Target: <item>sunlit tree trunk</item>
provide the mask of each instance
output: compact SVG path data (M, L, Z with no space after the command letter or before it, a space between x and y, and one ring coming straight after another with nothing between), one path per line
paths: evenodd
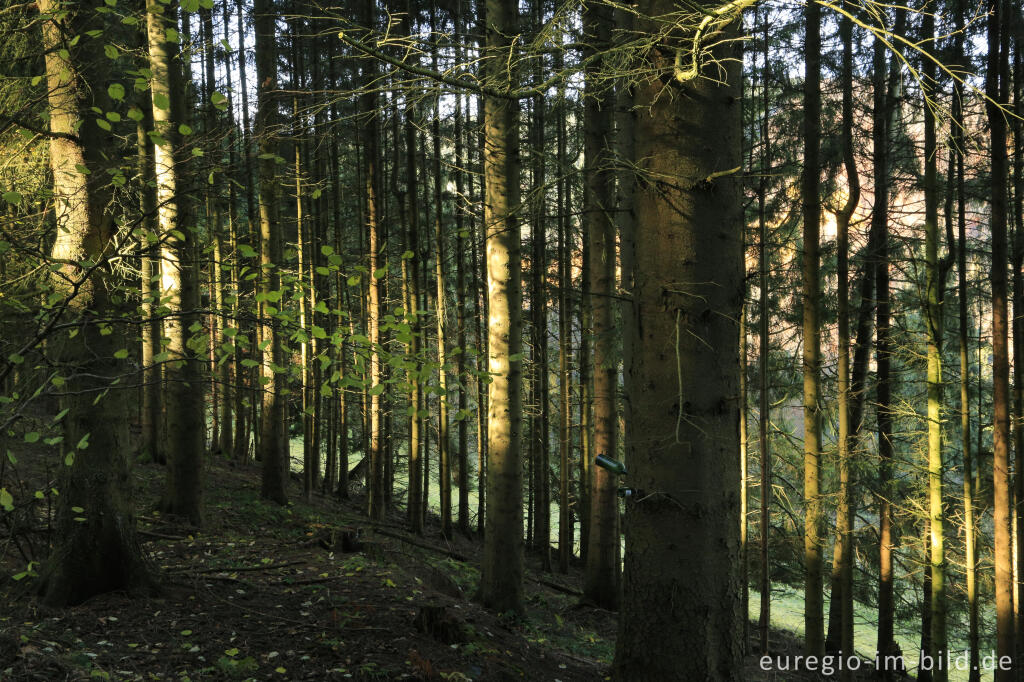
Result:
M272 0L254 0L254 22L258 99L254 133L259 141L259 208L261 275L260 282L260 307L262 355L260 371L260 385L262 393L259 451L262 468L261 495L281 505L287 502L286 487L290 460L284 428L286 376L284 372L286 361L281 334L275 327L274 318L277 306L272 297L279 296L282 253L278 201L279 194L275 159L277 155L277 104L273 94L277 87L277 60L275 18Z
M163 335L163 326L161 318L158 314L160 294L159 280L160 270L155 191L150 185L155 175L153 164L153 143L147 132L152 127L151 102L138 102L145 116L138 122L137 133L142 221L140 264L141 286L140 290L142 322L142 347L140 358L143 369L140 452L160 464L166 464L166 454L163 436L163 405L162 364L154 360L161 352L161 339Z
M637 228L633 307L626 325L634 352L629 370L632 384L642 388L629 397L628 485L640 492L626 504L626 544L623 600L612 678L633 681L689 679L739 680L743 670L739 557L739 432L738 321L743 295L740 84L738 21L718 26L717 42L693 79L673 80L673 49L688 57L693 36L691 32L673 31L646 56L652 70L636 83L634 102L638 114L634 133L639 176L634 203ZM636 5L640 17L659 17L677 8L671 0L646 0ZM640 32L652 32L661 25L647 18L637 21Z
M170 360L166 367L166 425L168 460L166 487L160 506L167 512L184 517L193 525L201 524L201 464L205 441L204 407L202 400L197 400L201 377L201 369L192 338L199 330L197 273L195 265L194 228L179 221L180 185L175 157L185 102L178 58L178 39L167 40L166 29L176 30L177 4L162 5L155 0L147 0L147 32L152 78L149 84L153 99L154 143L154 161L157 197L158 230L161 236L161 300L170 313L164 323L164 335L170 340L166 347Z
M364 60L362 76L364 86L358 101L362 141L365 146L364 192L367 241L369 260L367 311L367 336L369 340L368 395L368 470L367 474L368 502L368 514L372 520L382 520L385 512L384 459L382 395L385 386L381 383L380 326L381 298L384 274L380 261L381 244L379 223L381 210L377 98L374 82L377 73L375 60ZM368 28L375 26L376 12L374 0L363 0L361 7L363 25Z
M836 513L836 541L832 572L832 589L830 601L830 614L839 613L839 635L836 647L826 647L848 655L855 650L853 642L853 608L852 581L854 557L853 552L854 499L851 460L852 433L858 428L851 424L849 299L849 225L860 198L860 184L853 143L852 60L852 22L847 18L842 18L840 28L843 49L842 62L842 136L843 156L848 192L846 204L837 212L838 354L838 448L840 483L839 498ZM851 679L852 672L846 665L841 675L844 680Z
M446 252L443 228L444 222L444 209L442 199L442 180L440 118L440 96L435 99L431 129L433 161L434 250L435 262L435 310L438 362L438 448L439 494L442 536L451 538L452 528L450 440L448 410L449 406L447 356L447 308L444 275ZM432 30L436 30L436 9L432 4L431 15ZM432 67L437 70L437 49L432 52Z
M519 224L514 212L520 203L518 129L518 101L485 94L484 209L487 252L488 312L488 357L491 376L488 399L487 513L479 597L485 606L498 611L523 611L521 424L522 412L521 385L521 285ZM497 88L515 87L514 78L505 69L505 60L518 26L518 6L496 0L486 0L486 53L489 57L483 68L486 82Z
M153 586L138 542L129 480L128 392L110 385L129 371L125 362L114 357L123 344L123 335L104 333L99 321L117 312L109 296L113 273L101 264L106 257L115 255L113 239L117 227L104 211L111 196L104 171L108 161L103 151L116 143L88 121L92 105L111 108L102 88L94 88L104 77L97 69L104 63L98 41L78 39L86 30L111 28L90 2L84 6L41 0L38 4L44 46L50 137L50 169L53 175L53 208L58 229L52 252L53 262L62 264L50 280L56 291L69 298L68 310L80 321L79 334L72 340L54 342L53 348L66 376L62 434L70 452L61 468L52 549L44 566L39 587L44 605L57 607L81 603L94 595L115 590L147 590ZM85 269L82 264L90 261L101 265Z
M945 566L942 485L943 468L942 449L942 357L944 273L938 259L938 200L935 117L929 101L923 103L924 119L924 158L926 301L927 353L927 390L929 522L928 550L930 567L930 633L931 656L945 656L947 649ZM926 13L923 19L922 32L924 41L932 41L934 34L934 14ZM935 64L926 59L922 70L929 84L935 81ZM936 666L931 678L937 682L944 682L948 677L946 666ZM934 90L930 88L925 90L925 97L934 97Z
M820 378L821 371L819 310L821 297L819 240L821 203L819 189L819 158L821 103L820 88L821 30L821 8L814 2L806 4L804 107L803 137L804 147L802 190L803 236L803 393L804 449L804 493L805 515L804 528L805 612L804 648L807 655L821 655L824 649L822 560L824 515L822 495L821 449Z

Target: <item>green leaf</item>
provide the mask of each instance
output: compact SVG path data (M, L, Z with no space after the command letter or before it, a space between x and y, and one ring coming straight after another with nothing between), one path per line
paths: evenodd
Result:
M34 76L31 80L31 85L34 86L38 85L41 81L42 80L42 76L36 75L38 76Z
M143 120L144 116L141 110L136 107L132 107L127 113L128 118L132 120L137 122Z
M3 193L2 198L7 202L12 204L16 204L21 203L22 199L23 199L22 195L18 192L12 190Z
M323 328L313 324L312 329L313 338L322 339L328 338L326 332Z
M33 443L37 442L40 438L40 433L36 431L31 431L33 432L26 433L23 440L27 443Z
M64 461L65 466L69 467L73 465L75 457L73 451L66 454Z
M198 11L199 7L199 0L182 0L181 5L182 10L186 12L194 12Z
M176 44L180 42L180 37L178 32L175 28L168 27L165 31L165 41L170 43L174 43Z
M110 111L105 113L107 119L112 122L119 122L122 120L121 115L117 112Z
M320 250L323 256L329 256L334 253L333 247L329 245L322 245Z
M401 255L401 259L405 260L413 258L415 255L413 251L411 250L407 250Z
M71 506L71 511L77 514L81 514L85 512L84 508L76 506Z
M53 423L56 423L62 420L69 412L69 408L65 408L60 411L53 419Z
M111 131L112 127L109 122L104 119L96 119L96 125L102 129L106 131Z
M110 59L115 59L119 56L119 52L117 48L109 43L104 46L104 55Z
M86 433L80 440L76 445L76 449L81 450L88 448L89 444L88 440L89 440L90 433Z
M13 511L13 497L6 488L0 488L0 506L6 511Z
M170 106L169 98L166 94L162 93L153 93L153 105L158 108L162 110L169 110Z
M116 359L126 359L129 355L129 351L126 349L120 349L113 354Z
M357 286L361 283L361 278L359 274L350 276L347 280L347 284L350 286Z
M239 253L245 258L254 258L258 255L256 251L249 245L242 244L238 246Z
M125 88L119 83L113 83L108 86L108 94L113 100L120 101L125 97Z
M180 124L178 130L180 134L184 136L188 136L193 134L193 129L189 126L185 124Z

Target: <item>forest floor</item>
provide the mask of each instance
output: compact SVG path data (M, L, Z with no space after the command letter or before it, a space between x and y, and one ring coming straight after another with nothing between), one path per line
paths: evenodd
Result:
M311 502L303 501L299 484L293 480L289 491L294 502L283 508L258 499L259 470L211 458L207 474L206 517L202 532L194 532L152 511L163 483L163 468L144 464L136 467L141 540L161 583L161 593L147 598L110 593L64 611L44 608L32 597L32 577L10 578L25 567L17 552L6 551L0 564L0 680L322 680L606 680L614 648L616 615L579 601L580 568L574 566L569 576L541 572L538 559L528 557L525 590L526 614L520 617L492 614L471 600L478 580L480 543L460 535L445 543L433 517L423 537L407 534L399 514L380 524L369 524L358 501L342 502L317 495ZM819 679L760 671L756 655L747 659L745 680ZM781 649L799 651L798 639L779 630L771 638ZM349 546L353 530L361 531L358 548Z

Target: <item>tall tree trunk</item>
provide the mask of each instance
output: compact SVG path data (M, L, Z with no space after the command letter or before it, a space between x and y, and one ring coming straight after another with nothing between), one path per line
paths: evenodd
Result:
M365 164L364 185L366 228L369 261L367 311L367 336L369 340L368 396L369 466L367 474L368 502L368 514L373 521L382 520L386 511L385 492L382 396L383 391L380 340L380 324L382 281L385 276L380 261L380 252L383 245L380 236L381 211L377 97L374 83L377 72L375 60L365 59L362 74L363 87L358 100L362 141L365 146ZM362 21L365 29L372 32L376 23L375 0L364 0L361 4Z
M759 270L759 446L761 472L760 489L760 559L759 651L763 656L769 649L771 586L769 555L770 510L772 497L771 456L769 446L768 431L770 422L768 386L769 338L768 274L769 270L767 243L767 220L766 209L767 181L772 165L770 130L767 113L769 109L768 89L769 63L768 14L766 10L763 28L762 109L760 136L762 140L761 176L758 184Z
M488 398L487 494L488 502L479 597L484 605L497 611L522 611L523 605L521 426L522 411L521 388L521 290L519 225L514 212L519 204L518 102L487 94L484 98L485 124L484 172L485 184L484 214L487 245L488 335L489 370L492 376ZM510 88L515 86L514 78L504 69L518 22L518 6L496 0L486 0L486 62L483 68L485 79L492 87Z
M938 225L937 148L936 142L935 116L928 99L935 96L934 89L927 85L923 104L924 120L924 160L926 294L927 358L927 388L929 523L930 597L930 643L932 657L944 657L947 652L946 599L942 484L943 469L942 448L942 369L943 303L945 280L944 267L940 265L938 257L939 230ZM934 37L934 14L925 12L922 25L923 41L931 41ZM931 60L924 59L923 73L928 85L935 82L935 65ZM937 682L945 682L949 674L945 666L936 666L932 678Z
M433 163L434 245L435 249L435 291L438 364L438 443L439 488L441 520L441 532L443 537L450 539L452 532L450 438L448 409L449 405L447 357L447 318L444 273L446 254L444 234L444 210L442 200L442 175L440 121L440 94L435 98L431 128ZM436 16L436 3L431 4L431 30L438 31ZM432 67L437 70L438 56L436 46L432 52Z
M459 531L466 536L470 535L468 436L468 421L469 407L466 386L468 379L466 371L466 326L467 290L465 269L466 245L471 243L471 234L465 231L465 194L463 122L462 94L456 94L456 103L454 127L455 169L456 194L459 204L455 213L456 243L456 303L457 345L459 349L456 359L458 410L457 439L458 445L457 455L459 499ZM457 8L455 16L455 41L460 44L462 29L460 15L462 3L457 1ZM462 51L457 47L457 60L462 61Z
M889 492L893 457L890 373L891 363L889 341L890 326L889 315L888 210L888 105L892 103L887 94L886 71L886 53L884 45L876 38L873 54L873 162L874 204L871 229L879 234L876 255L876 325L877 419L879 462L879 569L877 649L882 656L898 654L898 649L893 636L894 624L893 543L893 518ZM885 670L884 676L891 679L893 671Z
M195 264L194 229L179 220L181 191L175 157L185 104L185 96L178 61L178 39L168 40L165 32L177 26L177 6L173 3L163 7L154 0L147 0L147 32L152 76L150 89L153 97L154 143L154 157L159 229L161 236L161 300L171 313L165 320L164 333L170 340L166 348L171 360L167 365L166 432L169 438L166 488L160 505L166 512L184 517L193 525L201 525L201 464L205 441L204 406L196 395L200 383L201 368L191 341L198 324L198 284Z
M614 195L614 172L609 153L612 129L612 108L606 84L597 81L602 64L595 60L587 70L587 95L584 106L585 166L586 196L584 210L584 233L590 248L590 298L593 328L582 331L593 335L593 453L616 458L616 369L611 295L615 276L615 226L612 218ZM589 510L590 525L583 595L603 608L616 609L619 601L619 557L620 537L618 519L617 479L613 473L599 467L591 467ZM583 22L588 50L599 53L611 45L611 8L593 3L584 9Z
M979 622L979 609L977 589L977 570L974 483L975 478L970 425L970 367L968 337L968 311L966 219L966 200L964 176L965 136L963 132L963 86L956 82L953 94L951 132L952 146L956 153L956 182L958 245L957 250L958 268L958 329L960 372L960 421L963 468L964 543L966 573L965 584L968 605L968 639L970 682L980 681ZM954 49L957 60L963 62L963 16L962 5L958 5Z
M419 297L419 216L418 187L416 163L416 136L415 109L410 97L406 102L404 131L405 135L406 167L405 172L407 211L404 240L408 257L402 259L402 273L405 286L405 307L410 330L406 351L412 364L419 365L419 323L418 319ZM422 444L421 434L423 401L418 369L413 368L408 374L410 412L409 433L407 514L411 530L422 535L424 522L422 493L423 465L421 456ZM413 31L412 18L416 4L413 0L409 0L404 21L407 34L412 35Z
M558 99L557 164L558 261L559 275L558 314L559 318L559 569L561 573L568 573L573 551L575 529L570 500L570 484L572 476L570 465L571 432L570 375L569 364L571 349L571 321L572 309L569 298L571 286L571 265L569 261L571 250L567 205L565 172L566 139L564 119L565 103L564 96Z
M90 123L84 125L92 105L111 108L102 88L94 87L104 79L97 69L103 62L98 41L76 39L87 30L109 28L93 6L84 7L40 0L37 8L45 20L41 22L48 93L50 140L50 169L53 175L53 207L59 228L52 252L53 261L64 264L51 278L55 290L68 297L68 310L80 319L80 333L75 339L56 343L57 358L68 375L62 407L68 410L62 422L64 443L79 444L61 470L52 550L44 566L40 588L44 605L60 607L80 603L95 595L115 590L149 590L153 585L137 539L129 478L128 394L110 383L129 371L115 355L124 336L103 333L99 321L116 312L107 292L114 271L102 266L83 268L85 262L101 263L114 253L115 224L104 212L110 198L110 187L104 179L107 160L103 150L115 142Z
M805 523L804 532L805 606L805 654L818 657L824 653L822 559L824 515L821 485L820 340L819 312L821 295L819 241L821 204L819 159L821 104L820 87L821 31L821 8L814 2L806 4L804 107L803 137L804 149L802 191L803 235L803 370L804 482Z
M152 126L151 103L139 101L139 105L145 114L137 127L142 227L140 262L141 286L140 290L142 322L142 346L140 358L143 369L143 386L140 453L147 455L156 463L166 464L166 455L163 431L163 365L154 360L161 352L161 341L163 334L162 319L156 314L159 308L160 286L159 236L156 215L157 207L155 191L151 185L155 174L153 163L153 141L147 133Z
M1007 211L1006 188L1008 179L1006 142L1007 128L1004 115L997 103L1007 101L1007 84L1008 58L1002 46L1001 32L1007 30L1006 5L1002 0L990 0L988 23L988 62L986 82L986 107L990 129L991 151L991 206L992 262L990 277L992 291L993 419L993 506L996 621L996 656L1013 656L1015 639L1013 614L1012 557L1010 521L1012 513L1009 462L1010 438L1010 412L1007 277ZM997 669L994 676L997 682L1014 679L1015 671Z
M825 647L831 651L842 651L848 656L854 652L852 579L854 558L853 552L854 498L851 461L852 432L856 432L857 426L851 423L851 407L849 350L850 342L849 319L849 225L860 200L860 184L853 144L853 119L852 82L853 76L852 21L844 16L840 22L841 41L843 46L842 63L842 136L843 158L847 181L848 195L845 205L837 212L838 354L838 447L840 482L839 498L836 514L836 539L832 573L833 577L830 604L830 614L839 612L838 647ZM852 679L852 671L845 665L841 675L844 680Z
M692 31L674 31L646 55L652 69L636 84L634 103L638 112L635 134L639 179L634 202L637 225L634 299L628 328L634 353L629 371L633 385L644 387L629 397L628 483L640 496L626 505L626 547L622 613L612 673L617 680L740 679L742 667L739 554L738 481L738 320L743 294L741 167L740 72L737 16L716 17L716 43L695 74L672 66L672 49L688 60L694 37ZM677 9L671 0L646 0L638 4L640 32L653 32L660 27L656 19Z
M282 505L287 502L286 485L288 480L290 459L284 427L286 404L286 360L281 333L275 328L274 317L277 311L274 298L280 296L282 253L278 206L278 186L275 160L278 150L276 125L278 117L274 92L277 88L277 60L274 0L254 0L254 23L258 102L254 132L259 142L259 209L261 270L260 285L260 308L262 357L260 371L260 383L262 394L259 452L262 468L261 496Z
M1024 263L1024 165L1024 143L1021 138L1022 132L1021 117L1024 113L1024 106L1021 101L1024 76L1024 56L1021 52L1021 18L1019 14L1014 20L1013 45L1014 65L1013 72L1013 109L1016 116L1009 119L1013 137L1013 175L1012 180L1013 254L1012 258L1014 309L1013 337L1014 341L1015 447L1015 501L1017 587L1016 610L1016 642L1018 659L1024 652L1024 572L1020 567L1024 557L1024 362L1017 358L1024 358ZM1008 49L1009 34L1003 37L1004 49Z
M532 190L535 194L531 230L531 302L533 361L532 368L532 381L535 409L531 427L531 451L533 455L535 476L533 483L536 499L535 510L534 547L540 554L542 571L551 571L550 541L551 531L550 506L550 451L549 438L550 418L547 311L547 255L546 242L547 230L545 168L545 95L533 97L533 114L531 122L531 142ZM534 31L543 31L542 2L534 2L533 7ZM534 60L533 80L539 82L543 75L541 60Z

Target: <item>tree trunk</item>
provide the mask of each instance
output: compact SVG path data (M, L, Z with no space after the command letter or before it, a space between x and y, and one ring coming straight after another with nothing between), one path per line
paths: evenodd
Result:
M760 562L759 651L763 656L769 649L771 587L769 553L770 512L772 495L771 458L768 436L768 430L770 421L768 388L769 336L768 276L767 223L766 209L767 181L772 165L770 131L767 114L769 107L767 82L769 73L768 13L766 10L763 34L762 108L764 113L761 120L762 158L758 194L759 256L759 367L759 444L761 475L760 543Z
M154 138L154 159L157 199L158 229L161 235L161 302L170 312L164 322L164 335L171 340L166 347L170 362L166 365L166 433L169 439L166 488L160 505L165 512L184 517L195 527L201 524L201 464L205 441L205 425L203 400L197 400L201 376L200 362L192 340L199 328L197 270L195 266L194 228L179 220L181 190L175 156L185 104L185 96L178 63L178 40L166 40L165 31L177 26L177 6L173 3L163 7L155 0L147 0L147 31L150 59L154 130L158 137Z
M1014 655L1013 576L1010 522L1012 512L1009 463L1010 437L1010 409L1007 282L1007 214L1006 189L1008 180L1006 142L1007 130L1004 114L995 102L1006 102L1008 58L1002 48L1001 32L1006 31L1005 4L1000 0L990 0L988 23L988 64L986 82L986 107L990 129L991 151L991 209L992 259L990 277L992 293L993 420L993 508L996 621L996 653L998 657ZM1015 671L997 669L994 676L997 682L1014 679Z
M51 279L56 291L69 298L68 310L80 320L80 333L72 340L56 343L56 356L67 379L62 407L68 410L62 422L64 442L75 448L66 457L61 470L52 551L43 568L40 590L44 605L58 607L82 603L94 595L116 590L147 591L154 587L137 540L129 474L128 393L110 383L128 372L125 362L114 357L126 335L104 333L98 321L117 313L107 293L114 271L102 266L104 258L113 254L114 223L104 211L110 199L110 187L103 171L108 161L103 151L115 144L90 123L84 125L92 105L110 108L97 67L103 63L99 41L76 40L87 28L95 28L95 7L76 7L40 0L37 7L46 20L41 22L44 47L50 130L57 136L50 139L50 169L53 175L54 215L60 227L52 251L54 262L64 263ZM89 269L79 264L89 261L101 264Z
M672 31L663 46L648 53L652 70L636 83L634 103L638 112L635 133L639 177L635 197L637 231L634 299L628 328L634 353L629 370L632 384L644 388L631 395L627 482L638 496L626 504L626 548L622 612L612 673L615 679L632 681L686 679L739 680L743 670L739 559L738 440L739 395L737 322L743 294L741 167L740 72L737 16L716 17L716 44L693 78L673 65L670 48L688 58L694 35ZM644 0L637 8L641 17L658 17L676 9L670 0ZM655 19L639 20L640 31L655 32Z
M819 189L820 181L819 157L821 104L820 87L821 31L821 8L814 2L806 4L804 107L803 137L804 145L802 192L803 236L803 368L804 490L805 518L804 526L805 612L804 650L807 656L819 656L824 653L822 551L824 540L824 513L821 487L822 477L821 469L820 352L820 332L819 311L821 299L819 240L821 204Z
M146 130L152 126L151 103L140 101L139 104L145 115L137 127L142 224L140 263L141 284L142 344L140 359L143 370L143 386L140 453L149 456L152 461L166 465L166 454L163 436L163 365L154 360L161 352L161 339L163 335L163 323L157 312L159 308L160 288L159 234L156 219L157 208L155 190L150 186L155 174L153 163L153 143Z
M262 358L260 370L260 381L262 400L259 452L262 468L261 496L282 505L287 502L286 486L289 474L290 458L283 424L286 407L286 360L280 331L275 328L274 319L277 309L275 305L280 296L280 268L282 264L281 232L278 209L278 184L276 176L277 137L277 104L273 95L277 87L277 53L275 43L275 17L272 0L256 0L253 8L258 92L255 133L259 141L259 208L261 269L259 301L260 307Z
M892 104L887 94L886 71L886 54L884 45L876 38L873 55L873 160L874 204L871 229L879 234L876 255L876 348L878 449L880 460L878 471L879 491L879 571L877 651L883 656L898 654L898 648L893 637L894 623L894 593L892 555L893 549L893 518L889 492L892 470L892 431L889 334L890 328L889 311L888 214L888 105ZM886 670L884 676L891 679L893 671Z
M519 224L514 212L519 204L518 102L487 94L484 98L485 124L484 173L485 185L484 209L487 250L488 312L488 360L492 379L488 390L487 512L479 598L485 606L499 612L522 612L523 606L521 423L521 288ZM483 68L486 82L493 87L515 87L513 79L505 70L505 61L518 25L518 7L495 0L486 0L486 53L490 56Z
M602 65L596 61L587 69L587 94L584 114L586 199L584 209L585 233L590 249L590 298L593 328L583 330L583 334L593 333L593 454L615 458L617 454L616 441L616 410L617 370L614 355L614 328L612 314L612 290L615 279L615 226L612 218L614 206L605 202L614 202L614 172L609 153L611 139L612 107L607 95L608 85L596 81ZM619 601L619 556L620 538L618 518L617 477L601 467L591 467L589 510L590 524L583 595L603 608L616 609ZM598 54L610 45L612 16L610 8L595 3L585 8L583 19L588 48Z
M853 113L852 90L853 67L852 40L852 22L844 17L839 24L843 48L842 63L842 135L843 157L848 189L847 203L837 212L838 354L838 447L840 482L839 498L836 514L836 541L832 572L833 577L830 601L830 615L839 612L838 646L826 647L829 651L845 652L847 656L854 652L852 579L854 558L853 551L853 536L855 512L851 460L852 433L857 431L857 424L851 424L849 347L850 343L849 318L849 225L860 198L860 185L853 144ZM843 680L852 679L852 671L845 665L841 675Z
M374 82L377 73L375 60L368 59L364 61L362 76L364 86L358 100L362 140L365 146L365 159L364 192L366 203L366 227L369 262L367 310L367 336L369 340L368 417L369 436L368 445L369 469L367 474L368 502L368 514L373 521L383 520L386 509L385 492L382 396L384 389L380 352L380 324L382 281L385 276L380 261L380 252L383 245L380 238L380 217L381 211L377 97ZM363 0L361 7L363 24L366 30L373 30L376 23L375 0Z

